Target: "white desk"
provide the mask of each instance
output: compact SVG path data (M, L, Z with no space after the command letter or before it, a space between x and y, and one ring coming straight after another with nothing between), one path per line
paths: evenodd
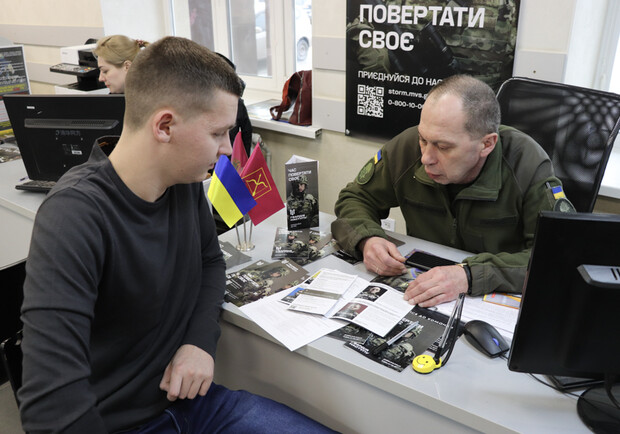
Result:
M462 339L457 342L449 363L437 371L425 376L408 369L400 373L373 362L343 346L342 342L328 337L322 338L294 352L289 351L277 343L231 304L226 304L223 312L222 335L218 347L215 380L231 388L242 388L279 400L344 433L399 433L420 431L445 432L588 432L576 414L576 400L545 387L526 375L508 371L505 360L490 359L478 352ZM26 258L34 217L44 194L18 191L13 186L26 174L21 160L0 164L0 266ZM280 212L254 228L253 238L257 248L250 254L256 258L269 258L277 226L285 226L284 213ZM401 236L408 243L400 247L403 253L415 247L430 250L457 261L464 253L443 247ZM352 266L332 256L304 267L311 271L322 267L337 268L352 273ZM329 216L321 214L322 229L329 229ZM236 236L233 230L220 237L234 243ZM362 264L355 268L360 275L370 279Z
M236 306L227 303L223 312L222 335L218 348L216 368L216 381L232 388L242 388L283 402L326 424L334 429L347 433L407 433L425 430L429 432L559 432L588 432L576 414L576 399L561 394L540 384L527 375L509 371L503 359L490 359L478 352L464 339L458 340L448 364L431 374L421 375L408 368L400 373L382 366L343 346L342 342L329 337L324 337L294 352L287 350L246 317ZM270 258L276 226L286 226L284 213L280 212L254 228L253 240L257 247L250 253L254 259ZM414 248L427 249L457 261L463 257L463 252L404 236L397 236L408 242L399 248L404 254ZM368 279L372 278L361 263L354 267L331 256L305 266L311 272L322 267L337 268L346 272L356 272ZM236 233L230 230L219 238L236 244ZM321 228L329 229L330 216L321 213Z
M0 268L7 265L23 260L27 257L35 215L45 194L15 190L14 186L23 178L27 176L25 168L21 159L0 164Z

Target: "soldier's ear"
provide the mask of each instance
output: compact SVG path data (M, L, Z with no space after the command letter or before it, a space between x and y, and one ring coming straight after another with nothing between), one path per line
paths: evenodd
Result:
M481 157L484 158L488 156L494 149L498 139L498 133L489 133L482 138L482 148L480 154Z

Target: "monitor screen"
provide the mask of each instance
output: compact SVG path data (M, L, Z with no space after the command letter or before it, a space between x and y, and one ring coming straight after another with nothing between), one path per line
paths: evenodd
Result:
M620 215L576 213L542 212L539 216L534 244L524 287L522 303L514 335L508 365L514 371L564 376L597 378L607 374L620 374L620 347L617 343L620 335L620 322L616 319L620 312Z
M117 136L121 134L125 104L124 95L102 95L72 94L70 95L7 95L4 99L16 140L29 177L38 180L57 181L69 168L86 162L96 139L104 136Z

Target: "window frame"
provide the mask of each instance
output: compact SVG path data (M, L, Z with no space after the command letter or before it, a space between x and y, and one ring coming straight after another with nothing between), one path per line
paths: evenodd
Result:
M294 19L295 15L295 0L265 0L266 6L270 8L269 39L271 50L270 58L272 77L263 77L241 74L241 78L245 81L247 90L258 91L273 93L280 93L284 82L295 72L295 63L296 56ZM214 41L214 50L226 56L231 58L231 48L229 28L229 1L224 1L211 0L212 14L212 25ZM163 0L169 6L163 8L168 15L165 20L170 23L170 34L190 38L189 9L187 0Z

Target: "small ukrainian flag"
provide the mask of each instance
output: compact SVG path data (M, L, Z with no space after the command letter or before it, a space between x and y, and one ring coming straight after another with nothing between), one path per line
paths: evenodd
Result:
M225 155L221 155L213 171L213 175L208 192L208 196L211 202L227 225L231 227L251 209L257 204L246 185L232 164Z
M552 192L556 200L561 198L565 198L566 197L561 186L555 186L557 187L552 187Z
M374 159L374 163L377 164L381 159L381 150L379 150L375 156Z

